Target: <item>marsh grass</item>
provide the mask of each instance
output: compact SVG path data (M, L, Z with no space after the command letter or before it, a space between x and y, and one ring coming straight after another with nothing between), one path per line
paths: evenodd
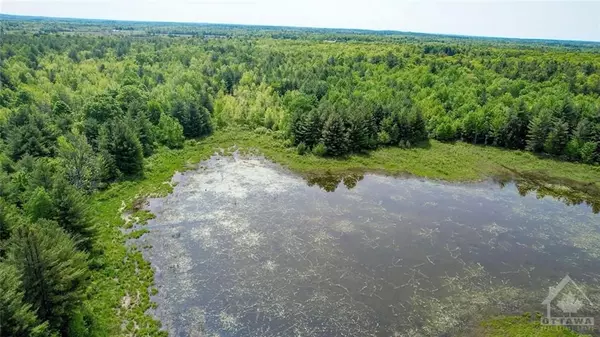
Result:
M499 317L491 319L482 323L480 329L472 336L501 337L519 336L536 337L588 337L591 335L583 335L563 327L543 327L540 322L541 317L539 314L532 317L530 314L525 314L521 316L505 317Z

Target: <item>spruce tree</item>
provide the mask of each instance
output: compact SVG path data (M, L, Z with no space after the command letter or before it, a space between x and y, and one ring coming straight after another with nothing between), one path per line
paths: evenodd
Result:
M73 236L78 241L78 246L85 249L91 249L91 245L94 232L87 211L85 200L85 196L71 185L62 177L57 177L51 193L52 198L53 214L52 219L56 221L60 227Z
M412 125L409 120L409 118L407 114L403 112L403 113L399 114L399 115L396 120L398 127L399 132L398 133L398 141L403 144L407 142L405 141L410 141L412 137Z
M115 120L110 123L106 137L110 137L102 141L102 146L113 159L116 166L121 173L127 176L135 176L143 174L143 149L135 131L125 120Z
M559 155L563 154L563 152L569 140L569 125L561 119L556 119L553 124L552 128L544 144L544 150L548 153L555 155Z
M65 334L70 320L73 316L74 312L81 304L88 278L87 255L77 250L73 241L58 225L50 221L44 221L37 224L24 225L16 228L9 242L7 257L7 262L16 268L23 283L25 301L32 305L40 320L48 322L51 328Z
M186 138L197 138L201 136L202 132L202 122L199 110L194 104L188 104L187 111L188 121L186 125L184 125L184 134Z
M544 150L544 144L549 132L549 127L547 119L542 115L538 115L531 120L529 124L527 138L527 149L534 152L540 152Z
M323 128L322 140L327 150L327 155L338 156L345 154L348 150L348 136L346 132L342 118L339 114L334 113L329 116Z
M350 121L348 131L348 136L349 150L353 152L359 152L368 148L369 146L369 128L368 121L363 116L358 113L351 114Z
M24 301L23 285L19 273L15 267L4 262L0 262L0 337L33 336L45 336L47 331L47 324L40 324L31 305Z
M426 123L423 115L420 109L414 107L411 112L412 114L410 122L411 124L411 129L412 133L410 139L414 143L425 140L427 138Z
M210 111L205 107L201 107L199 111L200 121L200 136L206 136L211 134L213 130L211 119Z
M504 136L500 143L509 148L516 149L524 149L526 145L526 139L528 131L529 118L527 108L523 100L519 100L515 106L509 110L509 116L503 128L503 134Z
M0 242L1 242L9 238L12 226L12 223L10 219L10 215L9 212L10 206L7 204L1 199L0 200Z
M295 135L296 143L298 144L302 142L305 143L308 148L312 148L314 146L320 141L321 135L321 122L319 113L315 109L307 114L304 114L299 120L295 128Z
M184 135L189 138L196 138L208 135L212 132L212 127L210 119L210 114L208 110L202 106L199 108L192 104L190 104L188 110L189 121L189 125L186 134L186 130L184 126Z
M179 100L175 102L171 111L171 115L178 120L184 131L184 135L189 138L190 129L189 131L190 122L190 118L188 106L183 102Z
M400 130L398 126L397 118L394 116L389 116L384 118L381 124L381 131L385 132L389 136L387 140L388 142L382 145L397 144L399 140ZM382 138L385 139L385 137Z
M39 219L51 219L53 215L53 207L51 197L43 187L37 187L30 196L29 199L25 205L25 210L27 214L32 221L36 221Z
M153 126L146 113L141 112L137 116L134 123L138 130L138 136L141 146L142 144L143 156L148 157L153 154L154 150L155 144L156 139Z

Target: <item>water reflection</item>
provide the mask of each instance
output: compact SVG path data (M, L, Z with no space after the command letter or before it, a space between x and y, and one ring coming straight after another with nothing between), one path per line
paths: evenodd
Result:
M357 183L364 178L363 174L354 173L334 174L330 172L325 173L316 175L310 175L305 178L307 182L308 186L312 186L316 185L320 187L324 190L328 192L334 192L342 182L347 189L351 189L356 187Z
M587 190L582 190L562 184L554 184L540 177L536 178L530 175L516 174L512 174L494 177L492 180L502 188L509 184L514 184L522 197L531 194L540 199L547 197L551 197L560 200L568 205L578 205L583 204L589 206L595 214L600 213L600 199L599 192L591 189ZM327 172L319 174L305 176L308 185L312 186L316 185L328 192L335 192L342 182L347 189L355 188L357 183L364 178L364 174L358 173L336 173Z
M300 178L260 159L219 158L203 163L203 170L186 173L172 195L152 204L157 217L148 226L150 233L142 237L140 246L152 246L144 252L155 270L159 294L155 299L159 304L156 313L172 336L209 335L236 336L438 336L464 330L471 323L489 314L544 310L540 305L548 289L568 273L582 285L592 300L600 297L594 287L600 280L600 219L585 205L569 206L552 198L540 199L512 182L501 188L490 182L471 184L449 184L432 181L356 174L339 177L310 177L308 185Z

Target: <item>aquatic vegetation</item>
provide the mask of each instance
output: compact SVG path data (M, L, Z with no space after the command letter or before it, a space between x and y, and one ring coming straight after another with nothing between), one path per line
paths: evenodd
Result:
M170 196L150 203L156 216L146 227L150 232L140 238L138 244L153 246L142 252L155 269L158 307L154 311L166 330L174 334L189 334L201 329L207 333L253 336L295 335L434 336L454 331L462 332L478 328L481 320L494 315L540 310L539 302L545 295L547 287L568 272L582 281L594 293L593 278L573 261L585 261L588 266L600 266L596 256L600 242L581 241L583 233L597 230L599 217L584 207L572 207L552 198L537 199L534 195L521 196L515 184L507 184L502 188L490 182L455 184L409 178L403 179L367 174L347 179L358 183L345 188L323 189L264 159L236 154L230 157L218 156L201 163L198 170L185 172ZM201 319L192 320L188 308L202 313ZM324 186L339 186L343 180L336 179Z

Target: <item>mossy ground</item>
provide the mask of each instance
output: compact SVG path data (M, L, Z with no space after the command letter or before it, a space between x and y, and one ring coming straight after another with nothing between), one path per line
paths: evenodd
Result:
M487 337L586 337L591 335L581 334L563 327L545 327L541 325L539 317L534 318L532 319L528 314L523 316L502 317L494 318L482 323L480 329L477 333Z
M159 323L145 313L152 307L149 292L153 284L153 271L136 246L125 244L129 236L120 229L127 225L121 214L126 210L133 211L144 221L150 216L139 212L140 201L149 196L164 196L172 190L170 180L174 172L186 170L220 150L231 152L235 147L245 152L260 153L290 169L306 176L325 173L366 172L372 171L395 175L409 174L434 179L453 181L473 181L499 175L508 171L545 177L550 181L584 186L590 191L600 190L600 167L555 161L547 158L540 158L530 153L477 146L461 143L449 144L432 141L421 147L411 149L385 148L366 154L354 155L336 159L297 154L294 148L286 147L284 140L239 129L219 131L202 141L188 141L182 150L161 149L146 161L144 178L136 181L127 181L114 184L108 189L93 196L90 206L98 229L98 250L94 255L94 270L85 308L96 316L94 336L162 336ZM508 317L494 319L485 323L484 334L488 336L574 336L570 332L546 330L540 331L539 323L531 322L520 318Z

